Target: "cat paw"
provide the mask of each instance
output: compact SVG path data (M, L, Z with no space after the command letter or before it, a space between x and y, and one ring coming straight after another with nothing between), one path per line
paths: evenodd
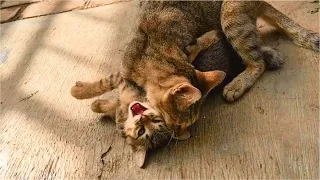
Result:
M116 110L118 106L118 102L115 100L101 99L97 99L91 104L91 108L93 112L100 113L106 113L104 114L110 117L113 118L115 117Z
M106 100L97 99L99 100L95 100L91 105L91 110L94 112L99 113L103 113L101 106L106 103L104 101Z
M230 101L234 101L240 97L241 97L242 94L249 88L248 85L239 78L235 78L234 80L225 86L223 91L223 95L226 99L226 100Z
M87 92L85 87L86 83L79 81L77 81L75 87L74 85L71 89L71 95L77 99L83 99L87 98L86 96Z

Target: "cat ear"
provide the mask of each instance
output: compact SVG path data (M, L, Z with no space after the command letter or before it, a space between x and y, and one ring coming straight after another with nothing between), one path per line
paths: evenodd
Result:
M133 149L133 154L135 162L137 165L137 167L138 165L141 169L144 164L146 156L147 151L146 147L142 146L141 146L137 149Z
M189 132L187 131L186 130L183 134L179 135L176 136L175 139L180 140L186 140L190 138L191 136Z
M169 90L171 91L170 93L176 103L177 107L182 111L186 109L191 105L197 101L201 98L201 92L197 88L193 86L189 83L182 83L175 86L171 89Z
M196 76L200 84L200 88L205 96L206 95L212 90L212 89L220 84L225 79L226 73L222 71L217 70L213 71L203 72L196 70Z

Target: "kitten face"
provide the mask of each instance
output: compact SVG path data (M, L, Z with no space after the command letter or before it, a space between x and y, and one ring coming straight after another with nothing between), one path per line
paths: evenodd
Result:
M131 145L133 149L135 160L138 166L142 167L144 162L147 150L150 149L155 148L168 141L171 136L169 131L166 126L165 122L162 116L153 108L147 103L137 102L139 101L133 101L129 106L128 111L129 111L127 120L125 121L123 130L125 134L127 143Z

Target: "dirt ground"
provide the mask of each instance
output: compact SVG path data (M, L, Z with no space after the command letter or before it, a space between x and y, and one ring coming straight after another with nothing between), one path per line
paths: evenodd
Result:
M204 105L202 117L191 129L193 137L186 141L172 141L169 145L150 154L144 170L135 166L128 146L115 130L113 123L90 111L90 105L93 100L74 100L68 92L77 80L89 81L102 78L107 73L118 71L125 47L130 39L135 22L137 11L136 2L124 2L116 4L95 8L1 24L1 52L0 56L1 90L0 141L0 179L214 179L319 179L319 54L293 45L290 41L280 37L272 37L271 45L279 50L285 58L285 64L282 69L266 72L244 97L233 103L227 103L222 97L221 93L211 94ZM276 7L307 29L319 32L319 21L318 4L309 2L271 2ZM112 94L104 97L114 98Z

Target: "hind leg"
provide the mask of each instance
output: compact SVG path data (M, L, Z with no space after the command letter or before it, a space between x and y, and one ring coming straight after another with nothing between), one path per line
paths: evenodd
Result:
M223 93L224 97L229 101L233 101L237 99L247 90L252 86L266 69L266 64L264 60L263 51L259 41L258 35L256 29L256 19L257 15L253 13L253 9L249 17L246 13L247 9L240 7L242 2L231 2L231 4L227 4L225 1L222 9L221 20L222 28L226 36L236 51L242 59L246 69L235 78L229 84L225 86Z

